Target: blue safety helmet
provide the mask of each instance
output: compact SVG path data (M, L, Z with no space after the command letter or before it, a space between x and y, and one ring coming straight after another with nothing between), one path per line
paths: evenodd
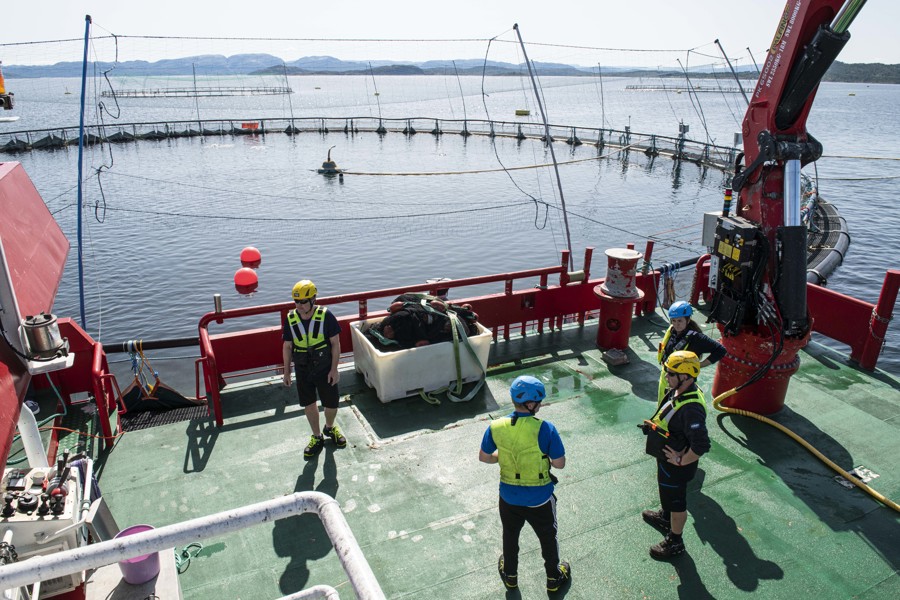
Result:
M669 318L677 318L681 317L686 318L690 318L692 314L693 310L690 304L685 301L679 301L672 304L668 311Z
M516 378L513 382L510 388L510 394L514 402L521 404L528 402L541 402L546 396L545 386L542 382L533 376L524 375Z

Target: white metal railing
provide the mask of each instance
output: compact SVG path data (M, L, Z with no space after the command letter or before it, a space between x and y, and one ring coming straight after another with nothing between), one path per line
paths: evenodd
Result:
M359 600L385 600L385 596L335 499L322 492L296 492L290 495L166 526L146 532L0 566L0 590L14 588L40 581L44 581L85 570L109 565L119 561L192 543L302 513L317 513ZM287 598L337 598L337 592L325 586L318 586Z

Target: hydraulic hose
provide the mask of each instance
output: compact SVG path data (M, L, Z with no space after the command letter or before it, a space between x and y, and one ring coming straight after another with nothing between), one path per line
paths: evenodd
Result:
M881 503L900 513L900 505L886 497L843 469L825 456L805 440L786 427L777 422L762 415L750 411L723 406L719 403L737 392L739 388L735 387L716 396L713 401L713 406L716 410L726 413L749 417L775 427L793 439L833 470Z

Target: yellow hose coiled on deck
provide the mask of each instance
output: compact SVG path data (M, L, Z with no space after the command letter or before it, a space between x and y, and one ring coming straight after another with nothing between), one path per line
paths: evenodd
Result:
M825 456L805 440L781 424L760 414L745 410L721 406L720 403L737 392L737 388L733 388L716 396L713 401L713 406L717 411L749 417L770 425L778 429L792 438L833 470L852 483L886 506L900 513L900 505L889 499L843 469Z

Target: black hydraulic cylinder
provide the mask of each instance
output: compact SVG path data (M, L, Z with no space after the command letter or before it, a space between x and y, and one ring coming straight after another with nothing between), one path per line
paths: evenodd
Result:
M780 241L779 274L776 290L776 297L781 314L785 335L803 335L808 328L806 276L807 258L807 229L805 225L797 226L785 226L778 229L778 236Z
M814 91L850 37L850 33L846 31L841 34L836 33L826 26L821 26L793 68L788 78L786 86L775 115L775 125L781 131L794 124L810 96Z

